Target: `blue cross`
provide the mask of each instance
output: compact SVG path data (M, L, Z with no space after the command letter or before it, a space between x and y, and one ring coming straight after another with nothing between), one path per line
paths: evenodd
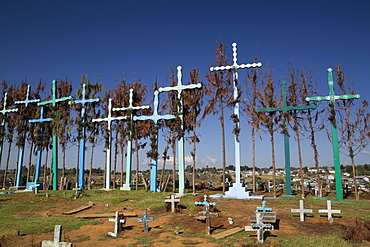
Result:
M155 90L154 95L154 111L153 115L149 116L134 116L133 120L135 121L140 120L151 120L153 121L155 125L154 127L156 127L158 121L162 119L167 120L173 119L176 117L173 115L168 115L170 114L164 115L159 115L158 112L158 107L159 103L158 96L159 92ZM157 170L157 160L152 160L151 172L150 187L150 191L155 192L156 190ZM157 134L156 139L158 142L158 136Z
M262 207L257 207L256 213L257 212L272 212L272 208L267 208L266 205L266 201L263 201L262 203Z
M84 188L84 181L85 161L85 140L86 136L85 132L85 128L86 127L82 126L82 137L80 140L79 161L79 170L78 187L82 189ZM82 122L85 122L84 116L85 114L85 104L88 103L98 102L100 98L94 99L86 99L86 84L83 84L82 94L82 98L81 100L69 101L69 104L80 104L82 105L81 112L81 116Z
M149 221L153 221L155 219L152 217L147 217L147 213L145 210L143 213L143 218L137 220L137 222L144 222L144 232L148 232L148 223Z
M207 195L204 195L204 201L202 202L195 202L195 205L203 205L204 209L205 212L206 210L207 205L214 206L212 205L216 205L216 203L214 202L208 202L207 199Z
M38 180L39 180L40 169L41 165L42 151L42 135L44 130L43 125L40 128L40 146L38 150L37 151L36 167L35 176L35 181ZM38 123L49 122L53 120L52 118L44 118L44 108L43 105L40 109L40 117L39 119L35 119L29 120L29 123Z

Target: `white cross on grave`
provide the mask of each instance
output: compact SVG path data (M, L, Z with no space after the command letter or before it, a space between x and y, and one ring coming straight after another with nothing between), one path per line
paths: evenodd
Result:
M210 217L217 217L219 216L218 213L216 213L210 212L210 204L206 204L205 207L205 211L198 212L198 215L201 216L205 216L206 218L206 231L207 235L210 235L211 229L211 221Z
M119 214L119 211L116 211L115 216L115 218L109 218L109 221L115 223L114 228L114 232L108 232L108 235L115 237L122 231L122 224L126 223L125 222L125 219L123 218L123 214Z
M272 224L268 223L263 223L263 217L261 213L260 212L256 212L256 223L252 223L252 225L250 226L245 226L245 231L257 231L257 236L259 243L264 243L264 231L267 230L274 230L274 228Z
M175 196L176 195L171 195L171 198L169 199L165 199L165 202L171 203L171 212L174 213L175 213L176 202L177 203L181 202L180 201L180 199L176 199Z
M61 243L62 230L62 226L60 225L55 225L54 232L54 241L42 241L42 247L72 247L73 245L72 243L62 242Z
M302 223L305 219L305 213L311 213L314 211L311 209L304 209L304 201L302 200L300 200L300 208L298 209L291 209L291 212L294 213L300 213L300 221L302 221Z
M341 213L341 210L332 210L331 207L331 201L329 200L327 200L327 209L319 209L319 213L326 213L328 214L328 218L329 222L333 222L333 219L332 214L336 213L339 214Z

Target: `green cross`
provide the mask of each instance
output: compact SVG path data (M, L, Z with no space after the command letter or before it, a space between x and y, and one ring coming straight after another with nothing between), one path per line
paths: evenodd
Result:
M288 195L292 195L291 186L290 162L290 154L289 133L289 121L287 117L285 120L285 128L284 141L285 159L286 181L286 194ZM273 108L256 109L256 112L268 112L281 111L285 113L292 110L301 110L314 109L317 107L315 106L309 106L305 105L297 106L287 106L287 93L286 82L282 80L282 89L283 107Z
M343 200L342 184L341 177L340 164L340 160L338 142L338 137L336 125L335 123L336 119L335 114L335 109L333 112L334 116L333 121L331 126L332 134L333 157L334 157L335 180L336 188L336 200ZM328 104L334 104L336 100L340 99L344 100L351 99L356 99L360 98L360 94L352 95L345 95L337 96L334 94L334 90L333 85L334 85L332 73L332 68L327 68L328 74L329 96L319 97L321 96L313 97L306 97L305 100L308 101L320 101L327 100L331 102Z
M53 142L52 147L52 159L53 179L52 177L53 183L53 190L57 190L58 178L58 164L57 166L58 160L58 152L57 148L58 142L56 131L54 129L52 139ZM64 97L60 98L56 98L57 90L57 81L53 79L52 84L52 99L48 101L39 102L37 105L39 106L43 106L48 104L52 104L54 108L56 106L58 102L64 101L72 99L72 96ZM56 112L54 109L54 117L56 116Z

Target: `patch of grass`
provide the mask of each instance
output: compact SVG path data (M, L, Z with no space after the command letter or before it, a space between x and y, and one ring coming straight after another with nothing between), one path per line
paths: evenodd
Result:
M282 240L282 246L287 247L305 246L306 247L325 247L329 246L342 247L351 247L352 245L344 240L339 236L335 235L332 235L328 236L296 236L288 237Z
M75 240L71 241L74 243L77 243L85 241L90 240L90 236L82 236L80 237L79 237Z
M136 238L134 239L139 241L133 244L128 246L136 246L140 244L141 245L146 245L150 246L150 245L155 242L152 241L158 238L158 236L154 237L146 237L141 236L137 237L134 237Z

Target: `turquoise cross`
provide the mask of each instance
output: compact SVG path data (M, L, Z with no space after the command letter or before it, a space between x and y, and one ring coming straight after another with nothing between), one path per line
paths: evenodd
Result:
M181 96L182 91L188 89L202 88L201 87L201 83L187 85L183 85L182 82L182 67L178 65L177 69L178 73L177 74L177 82L178 80L177 86L171 87L169 87L159 88L159 92L170 91L177 91L178 93L177 97L179 100L181 109L179 109L181 123L181 127L182 131L184 129L183 112L183 100ZM184 156L185 158L184 151L184 139L185 138L181 137L178 140L178 152L179 174L179 193L180 195L185 193L185 175L184 171L185 167L184 162L185 164Z
M289 121L287 117L285 120L284 148L285 152L285 159L286 181L286 194L288 195L292 195L291 186L290 162L290 155L289 134ZM317 107L313 105L311 106L304 105L298 106L287 106L287 91L286 82L282 80L282 89L283 107L273 108L256 109L256 112L270 112L281 111L285 113L292 110L301 110L314 109Z
M52 142L52 157L53 183L53 190L57 190L58 180L58 148L57 150L58 144L57 135L55 130L53 131ZM43 106L48 104L52 104L54 108L58 104L56 103L72 99L72 96L64 97L58 99L56 95L57 95L57 81L53 79L52 84L52 99L47 101L40 102L36 105L41 106ZM54 109L54 116L56 115L56 111Z
M334 109L333 113L334 115L334 119L331 124L332 138L333 153L334 161L335 177L336 191L336 200L343 200L343 196L341 176L340 165L340 159L338 143L338 135L335 120L336 122L335 111ZM328 74L329 96L306 97L305 100L308 101L321 101L326 100L330 102L330 104L334 104L335 100L341 99L343 100L352 99L356 99L360 98L360 94L350 95L342 95L338 96L334 94L334 90L333 85L334 85L332 73L332 68L327 68Z

